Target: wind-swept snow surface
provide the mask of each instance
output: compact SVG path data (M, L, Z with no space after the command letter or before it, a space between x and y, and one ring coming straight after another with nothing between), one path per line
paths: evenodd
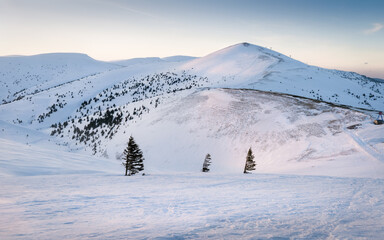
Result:
M88 157L84 155L66 153L44 149L31 145L20 144L6 140L1 140L0 163L0 239L178 239L380 239L384 232L384 179L258 174L177 173L171 174L148 174L144 176L123 177L123 168L116 162Z
M63 151L60 146L45 145L44 147L32 143L28 144L24 144L0 138L0 156L0 176L29 176L52 175L84 174L96 172L111 172L116 173L119 169L119 165L114 161L92 157L87 156L89 155L71 153Z
M32 145L19 144L11 141L1 140L0 175L0 239L181 239L380 239L384 232L384 179L258 174L225 174L210 173L148 174L144 176L123 177L123 168L111 161L92 158L82 155L42 149Z
M0 189L0 239L7 239L237 239L380 239L384 233L384 181L380 179L344 178L279 175L247 174L228 175L196 173L192 174L158 174L143 176L125 177L120 174L93 174L55 175L14 177L0 177L2 185Z

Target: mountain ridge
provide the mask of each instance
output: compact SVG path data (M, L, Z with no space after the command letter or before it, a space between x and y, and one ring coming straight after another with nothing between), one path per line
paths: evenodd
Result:
M129 135L135 136L147 156L147 167L151 172L174 171L197 171L201 160L208 151L218 158L214 171L224 172L241 169L242 155L250 146L262 159L258 170L265 172L326 175L326 166L337 169L346 168L340 175L347 176L382 176L374 169L381 169L381 163L374 153L381 154L381 147L380 128L369 136L364 136L373 129L369 122L376 112L384 107L381 83L354 73L326 69L310 66L268 49L246 43L240 43L217 51L200 58L176 57L169 59L152 58L134 59L126 66L119 66L115 64L86 61L85 76L74 79L63 75L53 76L52 81L34 81L35 85L16 93L12 102L0 105L1 121L34 131L17 130L28 135L38 132L34 141L37 145L50 140L71 152L83 152L112 159L120 159L122 149ZM80 74L72 64L62 68L71 70L73 76ZM0 138L7 138L7 134L16 134L16 130L0 132ZM57 67L49 65L52 71L42 71L46 76L57 71ZM276 144L280 135L285 139L280 145ZM359 173L358 164L366 164ZM16 139L29 143L27 137ZM358 137L347 133L354 130ZM354 125L361 126L354 129L346 128ZM364 163L364 155L371 159ZM34 71L39 74L38 63ZM182 153L189 155L183 158Z

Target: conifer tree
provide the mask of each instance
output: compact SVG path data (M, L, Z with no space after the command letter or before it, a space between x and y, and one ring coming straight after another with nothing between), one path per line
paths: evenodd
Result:
M124 151L123 156L124 154L123 160L125 160L123 164L125 167L125 176L130 176L144 170L144 165L143 163L144 159L143 154L141 150L134 140L132 136L130 136L128 143L128 145Z
M202 169L202 172L208 172L210 171L209 167L211 163L211 155L209 154L207 154L204 161Z
M249 173L249 171L255 170L255 168L256 164L254 160L254 156L252 152L251 147L248 151L245 164L244 170L244 174Z

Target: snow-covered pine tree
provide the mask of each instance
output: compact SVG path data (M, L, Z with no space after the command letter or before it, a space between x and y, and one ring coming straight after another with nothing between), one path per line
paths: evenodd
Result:
M202 169L202 172L208 172L210 171L209 167L211 163L211 155L209 154L207 154L204 161Z
M244 169L244 173L249 173L249 171L255 170L255 168L256 164L254 160L254 156L252 152L251 147L248 151L247 155Z
M144 170L144 165L143 163L144 159L143 154L141 150L134 140L132 136L130 136L128 143L128 145L124 151L123 155L124 155L123 159L126 161L122 164L125 166L125 176L130 176Z

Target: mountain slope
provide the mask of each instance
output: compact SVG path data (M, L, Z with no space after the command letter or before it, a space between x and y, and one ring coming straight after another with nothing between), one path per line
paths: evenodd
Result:
M324 169L347 169L339 174L346 176L381 176L376 169L381 169L380 144L384 142L380 136L363 138L353 133L346 127L362 123L361 129L352 130L357 132L374 132L367 114L372 109L377 110L383 107L382 83L357 74L318 68L310 66L268 49L244 43L234 45L201 58L176 57L168 59L152 58L143 61L134 60L125 67L104 63L99 66L89 65L90 59L85 56L71 56L79 66L70 66L68 72L78 74L78 69L91 66L98 69L100 73L70 81L62 75L22 91L24 97L0 106L0 116L4 126L9 124L39 132L54 139L74 152L85 152L109 158L119 158L128 138L132 133L141 142L151 171L198 171L203 157L208 152L219 159L213 170L223 172L241 170L245 153L251 146L260 159L259 171L266 172L320 174L338 175L336 172L328 172ZM326 103L325 102L348 105L352 108L365 108L365 114ZM44 69L39 79L48 74ZM35 62L34 69L38 69L39 63ZM378 133L382 132L382 128L376 127ZM78 58L87 60L83 64ZM1 137L8 138L4 132ZM259 89L266 91L248 91ZM60 56L52 55L54 59Z
M310 66L279 53L265 48L245 43L231 46L185 64L180 67L181 69L188 70L198 75L209 77L212 87L244 88L292 94L309 98L340 104L369 109L377 110L384 109L384 84L356 73L325 69L313 66Z
M188 69L192 69L201 75L207 75L220 77L221 76L245 77L257 76L266 70L270 66L278 63L279 59L274 56L266 49L253 45L245 43L228 47L224 49L220 50L201 58L196 59L185 64L180 68Z
M205 156L209 152L212 156L212 171L240 173L244 166L245 157L248 149L252 147L257 163L257 172L333 175L338 176L383 177L384 159L376 157L384 152L379 145L373 146L374 155L369 154L350 136L361 130L346 129L347 127L364 122L363 132L375 130L383 133L383 129L369 124L369 119L365 114L306 99L265 92L229 89L199 91L191 94L186 97L176 98L170 103L161 106L150 114L143 117L139 123L123 126L106 148L109 156L118 156L125 144L128 135L132 134L143 149L146 156L147 169L151 171L176 171L195 172L200 170ZM378 137L377 144L383 144L384 140L379 134L370 137ZM373 140L368 137L364 142Z
M120 67L114 64L97 61L84 54L72 53L51 53L47 54L28 56L0 57L0 103L9 102L24 97L25 95L41 91L41 89L46 89L91 75Z

